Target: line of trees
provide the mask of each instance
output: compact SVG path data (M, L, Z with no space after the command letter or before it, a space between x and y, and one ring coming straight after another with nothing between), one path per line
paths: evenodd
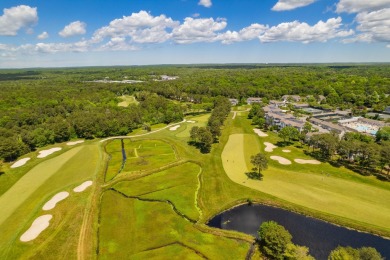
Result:
M200 148L201 152L206 153L210 152L212 143L217 142L221 134L221 129L227 116L230 113L231 105L228 99L223 97L218 97L214 99L214 107L210 116L207 123L207 127L201 127L195 126L191 128L190 133L190 137L191 139L190 144L195 145Z
M365 173L368 174L375 171L379 166L382 172L385 167L388 167L388 175L390 170L390 141L385 139L380 139L375 142L374 139L369 136L359 133L350 132L345 134L341 140L339 138L337 134L333 133L317 134L310 137L308 144L313 148L313 152L317 148L321 158L328 160L333 160L335 159L339 162L343 163L349 167L355 167L355 171L359 169Z

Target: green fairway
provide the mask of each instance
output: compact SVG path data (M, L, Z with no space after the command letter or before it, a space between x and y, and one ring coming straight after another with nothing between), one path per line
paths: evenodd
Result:
M349 172L344 169L336 169L328 164L314 165L301 165L293 162L291 166L287 165L281 165L275 161L269 160L269 169L262 172L264 176L262 181L248 179L245 172L250 170L251 165L248 160L251 154L257 153L260 149L253 138L259 139L254 134L251 139L248 135L238 134L234 134L230 136L222 154L222 158L225 171L230 178L237 183L264 192L295 204L336 216L349 219L355 222L362 222L373 227L376 226L383 230L390 231L388 223L390 212L390 192L389 188L375 186L371 184L360 182L358 178L353 179L341 178L338 176ZM308 156L304 155L302 151L294 147L288 147L286 148L277 148L272 152L268 153L264 152L268 157L272 155L277 155L292 160L298 158L308 159ZM290 149L291 153L283 153L281 149ZM267 137L259 138L261 142L268 141ZM261 150L264 151L264 145L261 145ZM339 174L333 174L336 170Z
M98 165L99 157L99 151L97 145L85 145L74 148L69 151L51 159L46 160L39 164L23 176L16 184L0 197L0 205L2 209L0 228L0 258L7 259L7 256L13 256L27 250L29 254L35 253L40 250L46 245L53 242L54 237L69 240L78 238L78 230L76 227L81 225L79 215L83 213L86 201L85 197L89 192L72 195L72 189L88 179L93 179ZM72 232L65 233L61 233L61 228L51 235L44 231L36 240L26 243L21 243L19 240L20 235L24 233L31 224L35 218L43 214L42 207L52 196L61 191L67 191L71 193L70 197L62 202L54 209L47 212L54 215L52 222L54 226L62 226L65 228L71 226ZM39 248L33 248L36 244L42 244ZM74 203L66 204L68 202L74 201Z
M124 107L128 107L131 104L137 104L139 103L135 98L134 96L124 95L120 97L119 98L123 101L119 103L118 102L118 106Z
M198 175L201 170L198 165L191 163L186 163L155 174L139 179L132 181L127 181L121 182L114 186L114 189L128 196L154 200L169 200L176 208L182 214L193 220L197 220L199 217L199 212L196 206L196 191L199 185L198 180Z
M201 232L196 226L178 215L175 212L169 204L164 202L148 202L127 198L120 194L114 191L106 191L102 199L99 238L99 251L101 259L110 259L115 258L119 259L132 258L133 254L138 259L144 254L162 259L168 259L179 247L171 245L180 245L181 256L184 250L193 252L189 256L199 256L203 258L214 259L244 259L246 254L249 249L249 243L239 241ZM161 255L156 255L156 253L161 253ZM155 250L161 248L161 250Z

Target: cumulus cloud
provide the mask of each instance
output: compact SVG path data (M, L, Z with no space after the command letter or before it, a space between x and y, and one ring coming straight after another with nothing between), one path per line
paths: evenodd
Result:
M362 32L356 40L357 41L363 41L370 42L374 41L385 42L390 42L390 8L380 10L371 12L364 12L360 13L356 16L355 20L358 24L357 29Z
M106 38L115 38L119 37L123 38L130 37L133 42L140 43L157 43L165 41L171 37L167 29L171 29L177 27L180 23L162 15L155 17L145 11L141 11L125 17L111 21L109 25L96 30L91 40L96 43L103 41Z
M82 35L86 33L86 24L83 22L79 21L75 21L66 26L65 26L63 30L59 32L59 35L64 38L73 36L78 35Z
M172 33L172 37L175 42L181 44L187 44L197 42L210 42L215 41L217 36L216 32L223 30L227 25L226 19L218 18L215 21L213 18L201 19L197 19L186 17L184 21L180 26L173 29Z
M302 23L298 21L290 22L286 23L282 23L269 29L262 35L259 38L261 42L271 42L282 41L301 42L305 43L316 42L325 42L330 39L340 37L346 37L351 35L354 33L353 30L343 30L339 28L342 26L342 20L339 16L338 18L329 18L326 22L320 21L316 24L312 26L306 23Z
M317 0L279 0L272 8L271 10L276 11L283 11L292 10L297 8L306 6L311 4L315 2Z
M22 28L27 28L37 23L38 19L37 8L24 5L20 5L18 6L12 7L8 9L6 8L3 9L3 15L0 16L0 36L16 36L18 31Z
M369 0L365 1L361 0L340 0L338 4L336 6L336 12L340 13L343 12L352 13L356 13L366 11L373 11L382 9L390 6L390 0Z
M198 4L199 5L203 6L208 8L212 6L212 4L211 0L200 0Z
M220 41L224 44L230 44L235 42L239 42L252 40L257 38L263 34L269 27L266 25L258 24L256 23L242 29L238 32L234 31L228 31L217 36L216 39Z
M49 37L49 34L45 31L46 32L43 32L39 35L36 37L41 40L45 39Z

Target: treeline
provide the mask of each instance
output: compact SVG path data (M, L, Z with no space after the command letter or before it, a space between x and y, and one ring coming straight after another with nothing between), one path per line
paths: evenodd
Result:
M184 109L181 104L177 104L154 93L144 92L139 105L134 105L124 108L117 105L119 100L117 96L118 86L95 86L91 87L78 84L66 84L59 86L59 82L54 83L55 86L47 86L41 82L28 82L21 85L20 81L0 84L0 158L9 162L24 154L49 144L67 141L74 138L82 138L89 139L120 135L126 135L134 129L146 124L168 123L182 121Z
M195 126L191 128L190 133L190 137L191 139L190 144L194 145L200 148L203 153L209 152L213 143L217 141L221 134L221 129L227 116L230 113L231 105L228 99L223 97L217 97L214 101L214 107L210 116L208 120L207 127L201 127Z
M389 175L390 167L390 127L383 127L377 135L377 140L369 136L359 133L350 132L345 134L341 140L339 139L338 135L334 133L316 134L311 136L308 143L313 149L313 151L318 148L318 156L323 159L331 161L337 160L336 161L356 171L366 174L375 173L378 167L382 170L387 167Z

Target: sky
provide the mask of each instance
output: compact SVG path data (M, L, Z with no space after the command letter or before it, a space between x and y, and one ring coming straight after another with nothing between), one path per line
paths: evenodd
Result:
M117 0L113 1L101 0L24 0L0 0L0 68L58 67L127 65L223 63L319 63L342 62L390 62L390 0Z

